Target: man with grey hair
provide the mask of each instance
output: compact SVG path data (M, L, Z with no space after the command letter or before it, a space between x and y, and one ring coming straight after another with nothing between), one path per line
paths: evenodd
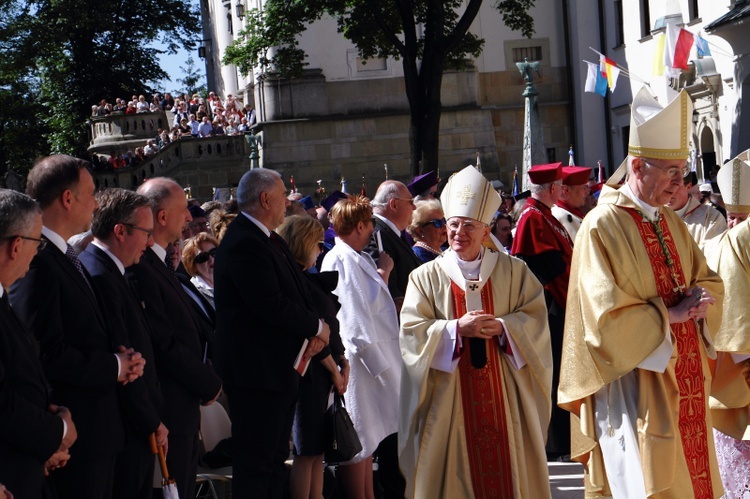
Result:
M570 422L569 413L558 407L556 401L560 372L565 314L573 246L572 240L564 227L555 217L551 209L558 201L562 192L563 168L561 162L547 165L535 165L528 171L531 194L519 218L516 234L511 249L511 254L525 261L531 270L544 286L552 348L553 370L552 392L553 396L552 414L547 445L547 454L549 459L565 459L570 453Z
M307 360L328 344L329 327L320 317L300 269L283 240L273 230L283 222L287 204L286 189L279 173L265 169L253 169L244 174L238 186L237 197L241 213L230 225L219 247L214 268L217 327L215 361L225 385L233 421L232 430L235 452L233 459L233 496L238 497L282 498L285 480L285 461L289 454L289 440L301 375L294 369L295 359L308 341L304 355Z
M191 220L184 191L181 186L171 179L161 177L147 180L136 191L147 198L151 205L152 224L141 228L153 227L153 245L144 252L138 263L129 267L126 274L139 294L151 335L157 372L165 408L163 422L169 430L169 452L167 456L168 469L175 479L180 497L188 497L194 489L198 461L200 406L214 403L221 392L222 382L207 361L208 342L213 330L204 328L205 313L210 311L210 304L201 301L202 296L194 287L182 284L165 262L167 245L181 238L184 227Z
M143 254L152 244L153 219L150 202L146 197L125 189L111 188L96 195L98 206L92 221L93 242L80 254L80 259L100 292L111 334L119 343L132 347L141 353L147 363L142 378L120 388L120 397L125 418L126 444L116 458L113 493L113 498L132 499L150 499L152 495L154 460L149 443L149 436L155 432L157 444L166 446L168 431L161 418L163 402L156 373L156 366L148 327L141 304L125 277L125 269L138 262Z
M399 310L401 305L411 271L418 267L421 263L403 236L405 230L411 222L412 214L416 207L412 196L407 187L402 182L388 180L380 184L372 201L373 211L375 222L375 229L372 240L365 250L377 261L381 250L386 252L394 261L394 267L390 274L388 281L389 290ZM382 248L378 248L378 239L382 240Z
M95 188L88 162L65 155L53 155L38 160L27 176L27 194L37 200L42 210L42 236L49 242L33 259L28 273L10 288L10 299L17 313L39 342L42 363L52 387L52 401L68 407L76 416L79 437L75 451L67 466L52 476L59 495L65 497L111 498L115 458L124 441L123 422L117 387L119 383L132 382L142 375L144 362L140 354L117 343L111 334L99 301L99 293L90 276L66 241L73 235L88 230L97 204L94 195Z
M0 331L0 442L0 480L15 497L41 499L45 488L50 485L44 478L44 472L55 469L69 459L69 449L76 439L76 430L69 410L51 405L43 370L29 333L10 306L6 289L25 274L39 246L46 243L41 238L42 219L39 207L31 198L15 191L0 189Z

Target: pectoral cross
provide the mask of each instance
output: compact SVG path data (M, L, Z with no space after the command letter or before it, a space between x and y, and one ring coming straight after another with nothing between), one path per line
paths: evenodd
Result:
M673 292L682 294L686 288L686 286L684 285L677 285L677 286L673 288Z
M478 285L476 284L472 284L467 287L472 291L475 291L478 287Z

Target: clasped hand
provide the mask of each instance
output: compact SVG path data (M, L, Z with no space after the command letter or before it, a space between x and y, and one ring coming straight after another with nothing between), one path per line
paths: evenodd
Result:
M139 352L137 352L132 348L126 348L120 344L119 350L116 354L120 360L121 368L117 381L123 384L123 385L134 381L139 377L143 375L143 372L146 361Z
M686 322L691 319L701 319L706 317L707 310L709 305L713 305L716 301L706 289L700 286L696 286L685 291L683 299L675 306L668 309L669 324Z
M472 311L468 312L458 320L458 333L463 337L486 339L502 335L504 331L502 324L497 320L494 315L485 313L482 309L478 311Z

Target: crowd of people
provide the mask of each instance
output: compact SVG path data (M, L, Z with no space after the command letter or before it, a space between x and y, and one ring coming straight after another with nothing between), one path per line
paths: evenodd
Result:
M115 188L96 193L87 162L59 154L39 160L28 175L27 194L0 190L0 368L0 481L18 498L151 498L154 462L150 440L167 451L167 465L183 498L193 495L199 453L200 405L225 404L232 420L233 498L282 497L287 486L292 498L322 497L325 444L324 417L332 392L343 396L362 448L335 473L347 498L387 498L550 497L548 460L584 462L586 497L741 497L750 487L750 448L743 439L750 400L750 341L743 294L750 289L750 224L750 191L739 187L750 178L750 154L746 151L722 168L717 177L729 223L718 210L688 193L694 181L687 165L690 100L684 92L663 109L644 89L634 100L628 157L606 185L592 184L590 167L535 164L528 172L530 191L516 199L501 195L473 165L441 181L432 171L405 183L386 179L372 198L335 192L319 203L287 189L279 173L265 168L247 171L230 203L188 201L181 186L169 178L150 178L134 192ZM299 359L311 362L305 374L295 367ZM285 470L292 440L292 472Z
M132 95L130 102L117 97L114 105L104 99L97 105L92 105L91 117L103 117L108 115L150 113L165 111L171 124L168 128L157 128L155 137L147 141L145 146L123 152L111 151L108 158L92 153L89 158L95 170L116 170L123 167L136 166L170 143L184 137L201 138L225 135L240 135L250 130L256 123L256 114L252 104L244 104L237 98L230 94L224 99L212 92L205 98L197 93L192 95L183 94L174 99L169 92L162 94L154 94L149 103L144 95Z

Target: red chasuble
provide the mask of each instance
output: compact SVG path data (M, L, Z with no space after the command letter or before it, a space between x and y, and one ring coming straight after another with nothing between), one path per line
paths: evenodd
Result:
M553 216L550 208L543 203L532 198L528 198L517 225L517 229L511 249L511 254L515 256L531 256L553 251L561 252L563 260L566 265L565 271L546 284L545 288L553 297L559 306L565 308L567 301L567 294L572 258L573 244L567 231L557 219Z
M481 369L474 368L471 363L470 342L465 340L458 366L461 388L462 404L469 461L473 490L476 498L514 498L507 421L504 399L503 379L499 343L495 340L486 340L487 364ZM454 317L461 317L467 313L464 291L456 284L451 281L451 289ZM492 282L488 280L481 292L481 302L485 313L494 314L494 308L492 292Z
M708 446L709 430L706 424L706 398L699 342L699 333L694 319L687 322L669 325L676 341L677 353L675 372L679 389L679 417L678 426L683 450L692 481L695 499L713 498ZM666 248L672 259L672 269L668 266L663 248L654 226L634 209L621 207L631 214L636 223L650 260L658 292L667 307L676 306L684 297L685 279L679 255L667 223L663 217L659 223Z

